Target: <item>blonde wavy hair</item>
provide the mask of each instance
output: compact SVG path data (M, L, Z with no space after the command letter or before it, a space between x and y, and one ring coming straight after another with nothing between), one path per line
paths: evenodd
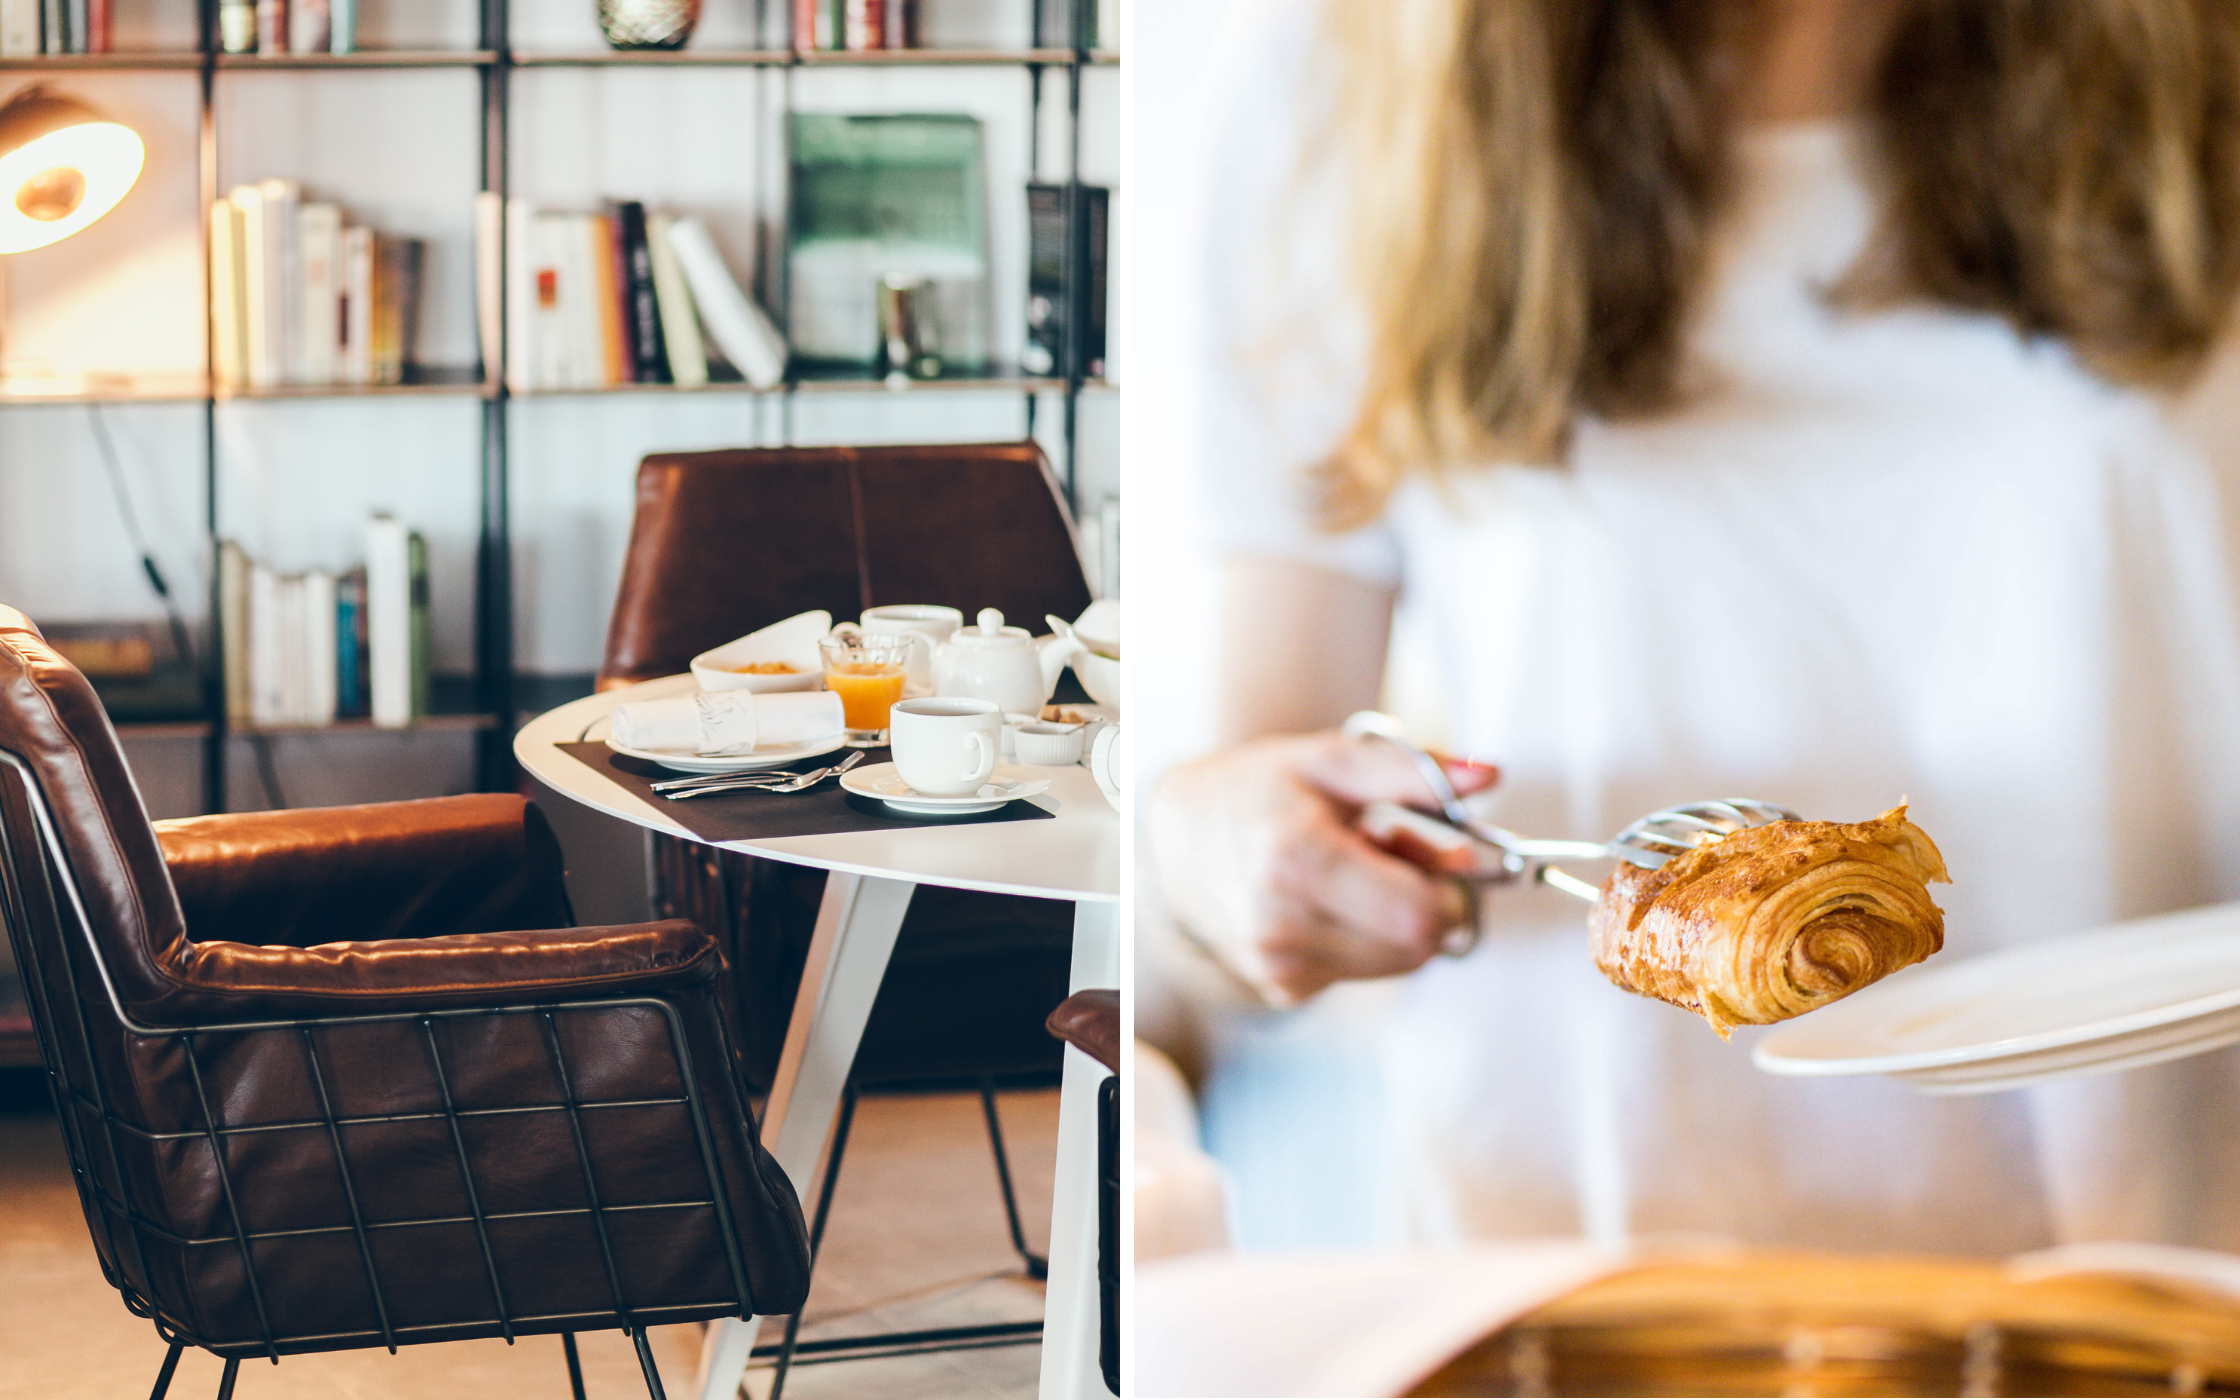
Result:
M1326 523L1338 529L1372 518L1405 475L1461 460L1556 461L1581 414L1622 421L1671 410L1683 395L1686 336L1726 190L1737 58L1763 19L1760 0L1326 0L1342 77L1332 128L1353 197L1352 271L1368 320L1369 375L1358 419L1322 474ZM2001 317L2023 335L2057 337L2101 376L2128 384L2175 386L2197 369L2224 327L2240 280L2240 4L2230 0L1896 0L1862 113L1881 196L1881 229L1836 296L1855 307L1924 300Z

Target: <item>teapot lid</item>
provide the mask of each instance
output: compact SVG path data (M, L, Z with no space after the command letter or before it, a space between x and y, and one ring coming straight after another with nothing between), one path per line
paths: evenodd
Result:
M983 608L977 615L977 626L961 627L952 634L951 642L969 647L988 648L1008 648L1029 646L1032 642L1032 635L1022 628L1005 625L1003 613L993 608Z

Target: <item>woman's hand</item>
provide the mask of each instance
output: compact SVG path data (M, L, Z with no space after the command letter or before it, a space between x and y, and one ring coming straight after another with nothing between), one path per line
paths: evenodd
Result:
M1463 921L1468 906L1457 886L1379 848L1354 828L1362 807L1381 800L1429 807L1432 795L1410 760L1395 748L1327 733L1257 739L1172 770L1154 792L1149 832L1155 871L1169 911L1190 933L1276 1005L1295 1004L1339 980L1397 975L1415 969L1437 952L1443 935ZM1491 787L1498 773L1485 765L1447 760L1447 772L1459 793Z

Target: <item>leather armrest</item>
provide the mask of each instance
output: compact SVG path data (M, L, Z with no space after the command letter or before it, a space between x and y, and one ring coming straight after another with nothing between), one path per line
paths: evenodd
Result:
M572 923L564 892L560 849L540 811L515 794L485 794L358 806L220 815L156 822L155 826L192 939L300 947L335 942L426 938L500 930L562 927Z
M334 942L309 947L259 946L226 940L181 943L162 971L171 987L149 1002L128 1007L135 1017L169 1027L217 1021L361 1014L654 994L711 981L722 966L716 940L685 920L642 924L519 932L490 932L422 939Z
M1052 1035L1072 1045L1117 1074L1120 1067L1120 995L1117 990L1093 989L1077 992L1070 996L1047 1018L1046 1025Z

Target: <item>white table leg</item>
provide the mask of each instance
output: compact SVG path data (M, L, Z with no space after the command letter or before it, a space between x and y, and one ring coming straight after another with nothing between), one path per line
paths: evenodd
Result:
M1100 1064L1068 1045L1064 1057L1039 1389L1040 1400L1098 1400L1109 1395L1099 1367L1100 1305L1098 1285L1097 1090L1107 1073ZM1111 903L1077 903L1069 990L1120 987L1118 905Z
M812 1211L817 1166L835 1120L841 1094L913 892L914 883L834 872L829 876L762 1124L762 1141L794 1185L805 1211ZM702 1400L734 1400L750 1358L760 1318L712 1323L704 1342L695 1394Z

